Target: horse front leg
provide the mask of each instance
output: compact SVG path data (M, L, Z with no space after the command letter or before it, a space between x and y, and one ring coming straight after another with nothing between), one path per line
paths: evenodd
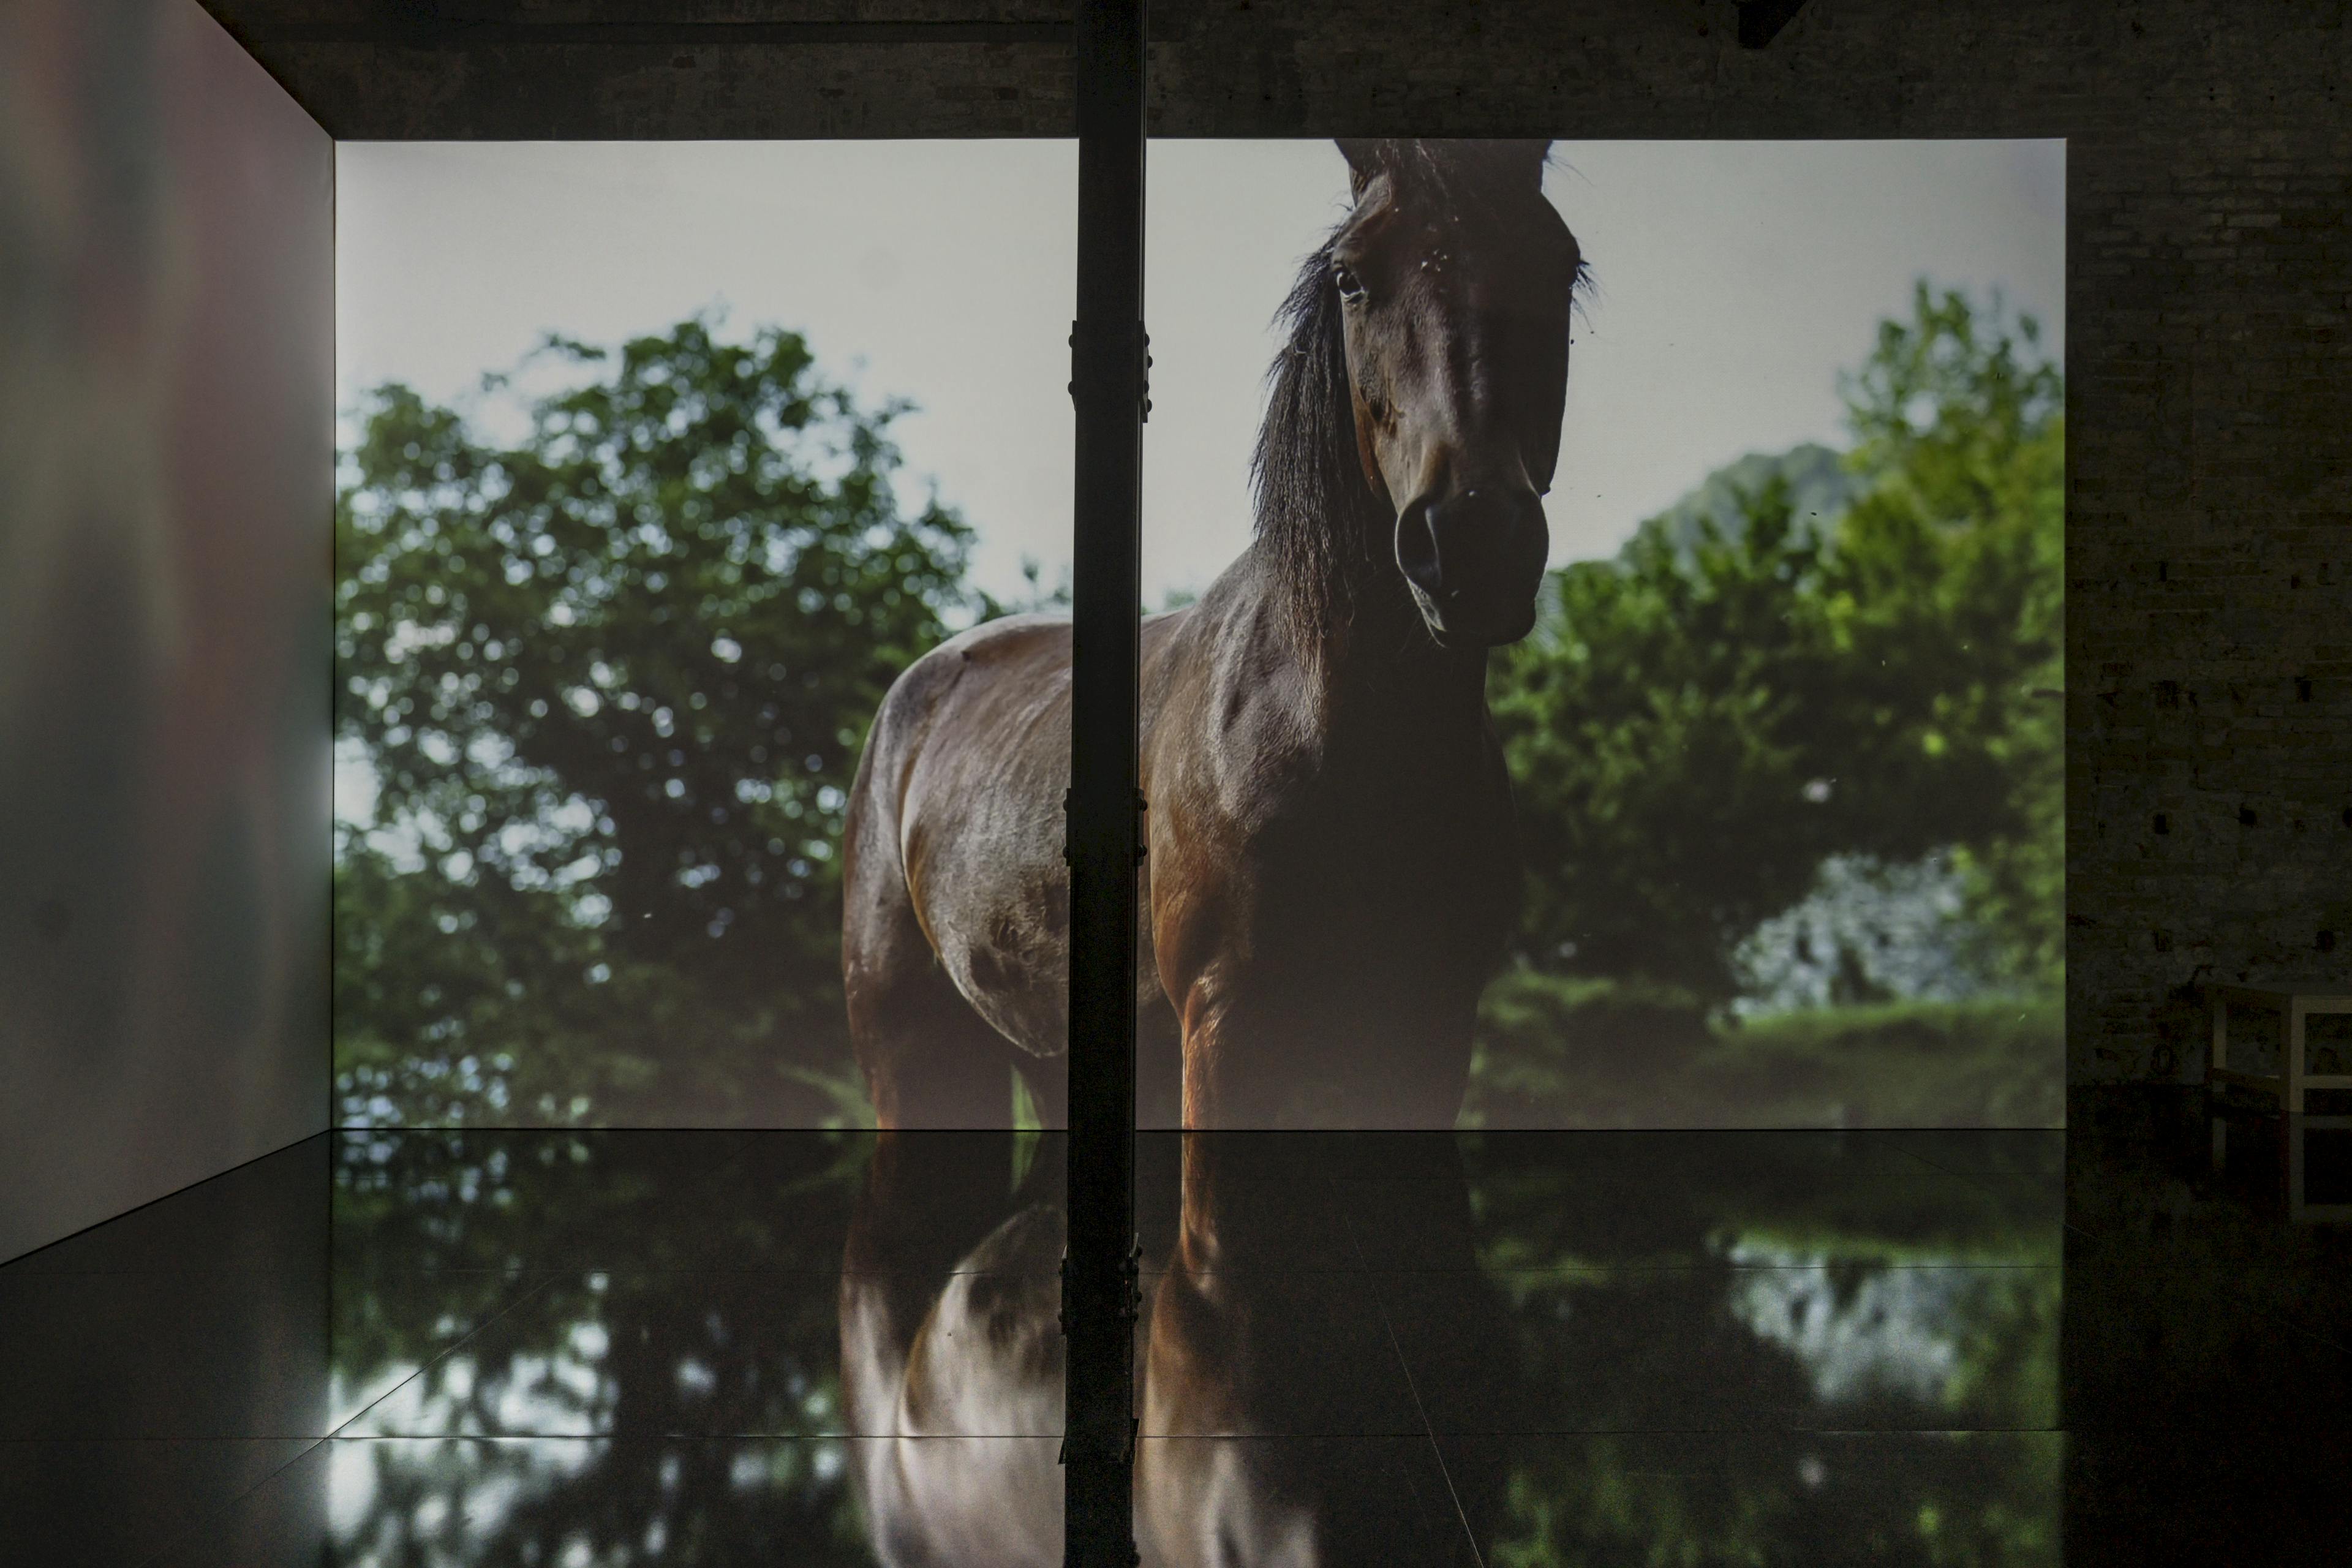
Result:
M1238 1060L1237 1043L1250 1034L1250 1011L1214 969L1198 975L1179 993L1178 1019L1182 1129L1192 1131L1266 1125L1268 1082L1262 1065Z
M1394 985L1318 986L1312 995L1280 984L1282 976L1252 976L1250 985L1224 989L1213 975L1188 988L1182 1019L1183 1124L1187 1129L1336 1130L1450 1130L1454 1125L1465 1089L1475 1017L1475 995L1433 997Z

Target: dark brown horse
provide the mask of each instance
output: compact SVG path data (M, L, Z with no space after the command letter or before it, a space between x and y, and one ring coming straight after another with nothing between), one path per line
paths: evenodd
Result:
M1255 457L1256 540L1194 605L1144 622L1141 763L1149 823L1140 970L1139 1123L1199 1127L1451 1127L1465 1086L1474 1007L1515 915L1517 875L1507 777L1484 703L1486 650L1528 632L1549 545L1541 502L1558 457L1579 247L1539 188L1547 142L1346 142L1353 211L1307 262L1282 315L1287 331ZM851 1031L883 1127L1004 1124L1015 1066L1051 1126L1066 1120L1066 885L1060 811L1069 771L1069 624L1024 616L976 627L915 663L885 699L862 760L845 828L845 967Z

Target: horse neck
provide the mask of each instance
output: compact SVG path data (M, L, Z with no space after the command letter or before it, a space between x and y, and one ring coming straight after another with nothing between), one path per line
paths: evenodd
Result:
M1471 742L1485 719L1485 652L1447 650L1434 644L1407 592L1385 563L1360 570L1359 580L1325 600L1329 608L1320 626L1294 629L1296 653L1311 674L1307 686L1318 705L1318 728L1342 747L1360 739L1381 749Z
M1316 569L1285 561L1262 542L1252 546L1251 593L1261 601L1302 681L1298 683L1311 731L1327 735L1366 722L1384 736L1422 741L1432 725L1449 730L1477 722L1486 708L1486 658L1434 645L1394 566L1380 560L1339 560Z

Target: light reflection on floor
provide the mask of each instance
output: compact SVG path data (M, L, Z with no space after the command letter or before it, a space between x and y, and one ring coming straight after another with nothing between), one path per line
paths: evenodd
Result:
M1148 1563L2128 1563L2274 1537L2326 1553L2352 1533L2287 1433L2352 1428L2352 1226L2296 1224L2265 1181L2285 1149L2273 1122L2239 1129L2219 1172L2200 1118L2107 1132L1657 1132L1144 1136L1137 1187L1148 1299L1139 1329L1139 1534ZM0 1395L0 1557L12 1562L379 1565L1058 1563L1061 1141L1055 1134L410 1132L326 1138L0 1270L0 1331L25 1345ZM2352 1166L2325 1145L2305 1162L2322 1188ZM2217 1456L2183 1434L2231 1431Z
M1926 1563L1959 1540L1987 1562L2054 1561L2061 1207L2053 1137L2015 1142L2011 1168L1957 1174L1877 1134L1705 1134L1675 1150L1618 1138L1492 1134L1442 1138L1245 1137L1216 1151L1215 1267L1180 1253L1178 1142L1147 1138L1139 1188L1153 1297L1181 1290L1184 1310L1146 1312L1139 1489L1154 1562L1234 1549L1271 1562L1353 1560L1370 1544L1401 1561L1446 1561L1475 1533L1488 1557L1658 1548L1836 1558L1892 1535ZM799 1134L796 1146L743 1143L711 1167L658 1135L373 1134L344 1143L336 1247L360 1279L449 1281L436 1323L481 1320L458 1344L360 1415L339 1443L328 1511L341 1563L651 1559L681 1540L793 1541L795 1562L919 1561L985 1547L994 1561L1059 1561L1052 1511L1060 1376L1045 1279L1058 1254L1059 1141L946 1133L877 1152L872 1138ZM339 1341L337 1379L371 1387L407 1362L394 1335ZM908 1351L919 1338L969 1348L910 1381ZM723 1214L731 1244L678 1223ZM393 1323L364 1283L348 1310Z

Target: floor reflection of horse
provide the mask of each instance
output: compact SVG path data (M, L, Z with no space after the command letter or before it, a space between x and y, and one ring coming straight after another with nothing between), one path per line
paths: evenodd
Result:
M1406 1448L1423 1454L1420 1477L1431 1475L1426 1437L1403 1430L1393 1442L1315 1438L1365 1410L1364 1389L1398 1373L1366 1363L1395 1353L1360 1331L1379 1320L1370 1275L1303 1276L1284 1258L1286 1150L1259 1135L1185 1135L1181 1215L1175 1237L1146 1258L1150 1294L1139 1345L1142 1441L1136 1460L1137 1538L1143 1563L1155 1568L1256 1568L1422 1561L1414 1540L1491 1538L1495 1497L1427 1483L1415 1494ZM883 1131L853 1219L840 1289L843 1383L855 1481L877 1557L887 1568L1041 1568L1062 1562L1062 1471L1056 1460L1064 1391L1056 1266L1064 1242L1058 1147L1011 1184L1015 1133ZM1501 1323L1481 1321L1450 1342L1478 1348L1476 1360L1415 1369L1478 1407L1494 1408L1507 1375ZM1455 1306L1466 1320L1500 1310L1476 1275L1464 1224L1456 1256L1423 1256L1465 1282ZM1459 1168L1423 1174L1467 1211ZM1213 1168L1230 1179L1205 1187L1196 1179ZM1335 1314L1360 1331L1335 1331Z
M843 1404L852 1434L852 1471L878 1561L888 1568L1057 1564L1062 1555L1062 1494L1056 1447L1065 1402L1057 1264L1065 1243L1055 1168L1039 1167L1020 1191L1007 1194L1013 1134L972 1131L881 1132L853 1219L840 1286Z
M1142 773L1150 822L1140 967L1139 1123L1182 1127L1452 1126L1465 1085L1474 1007L1517 909L1507 781L1484 704L1486 651L1529 630L1548 545L1542 503L1559 451L1578 245L1540 190L1545 142L1346 142L1354 206L1297 279L1256 454L1256 540L1194 605L1144 623ZM1011 1061L1052 1125L1066 1118L1066 884L1059 810L1069 771L1068 622L1025 616L975 627L919 660L896 683L877 715L848 808L844 976L858 1058L884 1127L1004 1125Z

